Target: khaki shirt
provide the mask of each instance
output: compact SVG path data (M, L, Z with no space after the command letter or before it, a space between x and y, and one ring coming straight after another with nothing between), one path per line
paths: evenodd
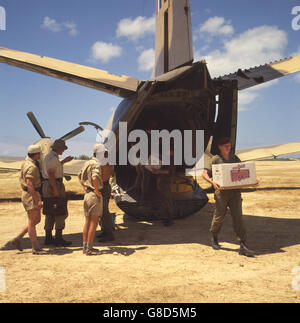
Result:
M55 170L55 178L63 178L63 166L59 159L59 158L56 152L52 151L50 151L45 157L44 161L43 159L42 174L44 179L49 179L48 171L51 169Z
M93 185L93 178L96 177L98 181L98 185L99 191L103 186L103 184L101 174L101 167L97 159L96 158L92 158L92 159L86 162L85 163L82 168L78 175L81 185L87 188L90 188L94 190L95 188Z
M19 179L22 189L26 189L27 188L26 179L31 179L33 184L34 188L40 188L41 186L41 180L39 168L36 165L34 160L28 157L27 156L21 167L21 171L20 174Z
M216 155L212 157L211 161L208 166L208 167L205 168L208 172L209 177L212 177L212 165L215 164L233 163L238 163L242 161L235 155L232 159L232 157L229 157L229 160L224 159L221 155Z

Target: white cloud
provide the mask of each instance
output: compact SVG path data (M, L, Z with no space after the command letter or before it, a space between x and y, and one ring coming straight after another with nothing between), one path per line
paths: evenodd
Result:
M284 53L288 41L286 33L276 27L268 26L261 26L249 30L239 35L228 41L223 41L223 50L216 50L209 53L203 58L207 61L210 72L213 77L220 76L237 71L239 68L243 69L267 63L284 57Z
M139 70L144 71L149 71L153 69L155 61L155 50L153 49L147 49L149 50L144 50L138 58L138 62Z
M46 16L44 19L42 26L42 28L47 29L53 32L60 32L61 30L61 24L57 23L55 19L51 19L50 17Z
M279 82L279 80L277 79L272 81L255 86L245 90L239 91L238 95L239 111L245 111L252 110L253 106L252 105L256 102L254 101L260 98L260 92L262 89L270 87Z
M134 19L128 18L123 19L118 23L118 27L116 32L118 37L126 37L130 39L131 40L136 40L143 37L147 34L151 34L155 32L155 15L150 18L140 16Z
M113 45L112 43L107 43L99 41L98 41L93 44L93 45L91 49L91 55L90 60L94 62L101 61L102 63L106 63L113 58L121 56L122 52L122 48L121 47L117 45Z
M239 92L239 102L240 108L242 108L246 105L248 105L254 101L259 95L256 91L244 90L246 91Z
M70 22L66 22L62 24L65 25L63 26L69 30L69 34L72 36L76 36L79 33L77 29L77 25L74 23Z
M232 25L231 26L231 21L226 21L225 18L216 16L208 19L205 23L200 26L199 31L201 33L208 33L213 36L222 35L231 35L234 33L234 29Z
M229 40L223 40L221 49L215 50L210 52L206 55L201 55L201 50L195 51L197 58L204 58L208 64L209 71L212 77L216 77L235 72L240 68L243 69L249 68L264 64L283 58L288 43L287 34L275 26L261 26L248 30L240 35L235 35ZM279 80L277 80L270 82L245 90L239 92L239 110L244 111L252 109L255 103L260 97L260 93L262 89L271 86ZM218 30L217 26L222 26L222 20L215 20L215 25L211 23L210 27L211 33ZM208 24L206 28L208 29Z
M46 16L43 21L43 24L40 26L43 28L49 30L53 32L60 32L64 30L67 30L70 36L75 36L79 33L77 29L77 25L76 24L72 22L67 22L59 23L54 19L49 18L51 17Z

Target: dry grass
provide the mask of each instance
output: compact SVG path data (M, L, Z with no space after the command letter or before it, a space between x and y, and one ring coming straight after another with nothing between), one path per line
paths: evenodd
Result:
M32 255L28 238L23 241L24 251L0 251L0 266L6 269L6 290L0 293L0 302L204 302L300 302L300 291L293 290L291 284L294 277L291 272L294 267L300 265L300 163L296 161L257 162L258 178L261 184L258 190L248 191L243 194L243 207L250 245L259 254L254 258L248 258L238 255L238 245L235 240L229 215L226 220L220 237L222 250L214 251L210 246L209 228L213 209L213 194L209 194L210 201L201 211L185 219L177 220L174 226L167 228L158 223L139 222L123 214L111 200L111 211L117 212L117 223L119 227L115 234L116 241L98 246L103 253L99 256L87 257L82 254L81 245L81 235L83 223L82 200L73 200L69 202L69 216L65 233L73 243L71 248L49 249L49 255L39 256ZM0 173L0 246L17 233L26 222L26 216L19 199L20 193L17 174ZM82 193L75 179L66 184L68 191ZM43 221L37 226L41 244L43 244Z

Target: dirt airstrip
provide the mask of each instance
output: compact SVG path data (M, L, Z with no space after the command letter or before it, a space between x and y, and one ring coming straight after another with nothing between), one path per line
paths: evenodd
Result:
M82 200L69 200L69 217L67 221L65 233L67 239L72 241L73 245L68 248L46 248L50 254L40 256L32 255L28 236L23 241L24 251L10 250L0 251L0 269L5 272L5 290L0 290L0 302L180 302L300 302L300 161L267 161L257 162L257 172L260 185L257 190L249 190L243 193L244 220L247 228L250 246L258 252L254 259L238 255L238 247L231 225L230 215L228 215L220 237L222 250L214 251L210 246L209 228L213 211L213 194L209 192L209 203L199 212L187 218L176 220L173 227L165 227L159 222L138 222L118 209L111 199L110 210L117 213L116 222L118 227L115 233L116 239L113 243L95 244L101 251L101 255L88 257L82 254L82 228L84 220L82 209ZM17 173L0 173L0 247L19 232L26 222L26 215L20 200L20 191ZM66 186L69 192L82 193L76 179L72 179ZM44 235L44 218L38 226L39 242L43 245Z

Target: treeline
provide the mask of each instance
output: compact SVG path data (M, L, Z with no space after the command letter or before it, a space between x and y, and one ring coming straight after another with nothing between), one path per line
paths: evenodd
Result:
M80 156L73 158L76 160L89 160L93 157L90 157L86 155L80 155Z

